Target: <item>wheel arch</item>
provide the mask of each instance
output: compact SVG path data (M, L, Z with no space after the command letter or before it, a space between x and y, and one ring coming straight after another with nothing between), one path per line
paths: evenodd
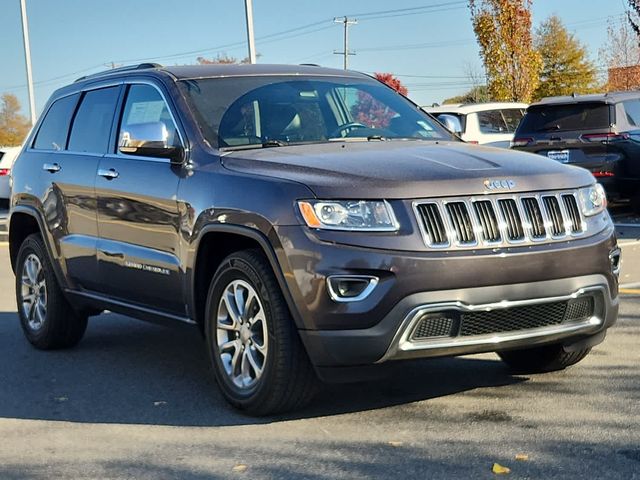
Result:
M51 259L51 250L46 237L43 222L40 216L35 208L26 206L17 206L12 209L8 224L9 226L9 247L10 261L12 269L15 274L16 261L21 245L28 236L34 233L40 234L47 248Z
M195 242L192 264L188 269L190 273L187 277L187 286L190 297L190 309L191 315L203 333L206 299L211 280L223 259L233 252L254 248L259 249L266 257L273 271L291 314L297 326L302 325L299 312L296 306L288 286L274 247L268 237L258 230L245 226L221 224L212 224L202 228Z

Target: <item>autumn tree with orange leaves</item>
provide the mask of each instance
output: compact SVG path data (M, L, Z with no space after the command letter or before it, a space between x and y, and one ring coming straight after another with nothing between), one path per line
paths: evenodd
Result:
M480 55L484 63L487 77L487 84L490 97L498 101L509 101L530 102L539 83L539 77L542 67L542 58L533 46L531 12L531 0L469 0L469 7L471 11L473 26L480 48Z
M356 102L351 109L352 117L358 122L373 128L385 128L389 126L390 121L397 113L376 99L368 93L364 91L358 91L358 96ZM407 96L408 90L397 77L395 77L390 73L375 73L375 78L384 83L401 94Z

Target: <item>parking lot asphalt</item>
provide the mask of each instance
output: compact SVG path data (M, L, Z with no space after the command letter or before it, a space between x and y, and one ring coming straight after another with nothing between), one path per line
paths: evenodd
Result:
M491 478L494 461L511 469L508 478L640 478L640 296L626 294L621 301L621 317L604 342L581 363L565 371L539 375L512 375L493 354L396 364L395 374L383 382L323 387L315 401L306 409L285 416L255 419L240 414L226 405L212 380L200 334L186 327L162 328L110 313L92 318L84 341L73 350L44 352L31 348L20 333L6 245L0 247L0 478L139 478L143 479L276 478L290 479L371 478ZM522 453L528 460L515 460Z

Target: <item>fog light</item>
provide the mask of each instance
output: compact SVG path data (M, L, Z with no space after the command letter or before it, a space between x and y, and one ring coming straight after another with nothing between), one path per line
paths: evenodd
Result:
M368 297L377 285L379 280L377 277L360 275L335 275L327 278L327 286L329 294L332 300L340 303L361 301Z
M612 272L618 278L620 273L621 267L621 251L618 247L614 250L610 252L609 256Z

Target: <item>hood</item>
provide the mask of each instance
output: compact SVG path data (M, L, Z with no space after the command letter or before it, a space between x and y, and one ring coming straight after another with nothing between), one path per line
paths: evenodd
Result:
M518 192L562 189L586 186L595 181L586 170L568 166L542 156L511 150L471 145L460 142L378 141L372 142L349 142L297 145L230 152L223 154L222 162L225 168L238 172L285 179L307 185L318 198L351 199L402 199L484 194L488 192L484 181L509 180L513 182L510 190L495 190Z

